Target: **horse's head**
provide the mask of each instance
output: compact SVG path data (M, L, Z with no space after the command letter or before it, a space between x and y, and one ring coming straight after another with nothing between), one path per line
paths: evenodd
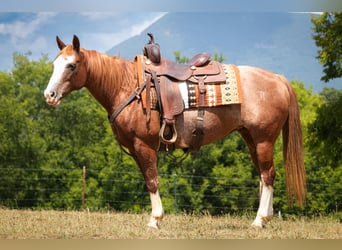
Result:
M57 36L56 38L57 44L60 50L53 63L53 73L50 79L47 87L44 92L44 95L48 104L54 106L58 106L63 98L67 95L72 91L82 88L85 84L86 80L86 74L84 66L82 60L82 54L80 50L80 43L78 37L74 34L72 45L67 45Z

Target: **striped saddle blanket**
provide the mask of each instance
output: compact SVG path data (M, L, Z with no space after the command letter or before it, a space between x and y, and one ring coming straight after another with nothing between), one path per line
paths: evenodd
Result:
M219 83L206 83L205 86L206 89L204 99L204 104L200 107L213 107L225 105L236 104L241 104L242 102L241 82L238 67L232 64L222 64L222 66L226 76L226 81ZM191 109L199 107L199 98L200 94L199 91L198 84L190 81L178 82L185 109ZM157 109L157 95L154 88L151 88L150 94L151 98L151 109ZM146 90L142 94L142 99L144 108L146 108Z

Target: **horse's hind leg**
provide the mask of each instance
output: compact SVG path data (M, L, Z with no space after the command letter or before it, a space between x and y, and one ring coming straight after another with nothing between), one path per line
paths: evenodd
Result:
M150 194L151 205L152 209L151 216L149 221L148 226L154 228L159 228L160 221L162 220L164 213L161 200L158 189L158 183L157 160L157 152L146 145L142 143L136 143L134 147L136 149L132 152L131 152L138 165L139 166L144 177L147 188Z
M273 159L273 151L274 143L268 142L255 143L252 137L248 131L244 129L239 131L245 140L249 149L252 159L260 175L260 195L259 206L256 217L252 224L252 226L263 228L266 223L272 219L273 215L273 184L275 177L275 171Z
M259 206L256 217L252 225L258 227L264 227L266 223L272 219L273 215L273 185L275 177L275 171L273 159L273 143L264 142L256 144L256 152L255 150L257 161L257 166L259 170L260 174L260 197Z

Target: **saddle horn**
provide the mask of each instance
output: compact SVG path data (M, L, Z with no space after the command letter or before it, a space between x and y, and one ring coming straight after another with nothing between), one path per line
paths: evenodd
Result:
M150 41L144 46L143 51L144 56L146 56L151 62L155 64L159 64L161 60L160 49L160 47L158 43L155 43L154 39L154 35L152 33L148 33L146 34L150 37Z
M153 33L147 33L147 34L150 38L149 44L155 44L154 40L154 36Z

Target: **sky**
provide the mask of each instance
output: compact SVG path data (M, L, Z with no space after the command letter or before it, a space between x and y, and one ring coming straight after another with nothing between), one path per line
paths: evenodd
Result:
M67 44L71 42L73 34L76 34L82 42L81 46L90 49L94 49L101 52L105 52L115 45L133 36L140 34L143 30L163 16L166 12L0 12L0 70L10 70L13 66L12 58L14 52L23 53L32 52L31 58L35 60L40 58L46 53L51 61L58 52L55 40L57 35Z
M168 12L177 11L263 11L316 11L336 9L334 3L341 0L328 0L329 6L320 5L320 0L293 0L281 1L265 0L213 0L209 1L205 0L146 0L142 1L138 0L114 0L110 1L104 0L60 0L56 1L36 0L13 0L9 1L1 1L0 6L0 70L10 71L13 66L12 56L14 52L23 53L32 52L31 59L36 60L46 53L51 61L58 52L55 40L56 34L67 43L71 42L73 34L77 34L82 42L81 46L90 49L105 52L117 44L133 36L137 35Z

